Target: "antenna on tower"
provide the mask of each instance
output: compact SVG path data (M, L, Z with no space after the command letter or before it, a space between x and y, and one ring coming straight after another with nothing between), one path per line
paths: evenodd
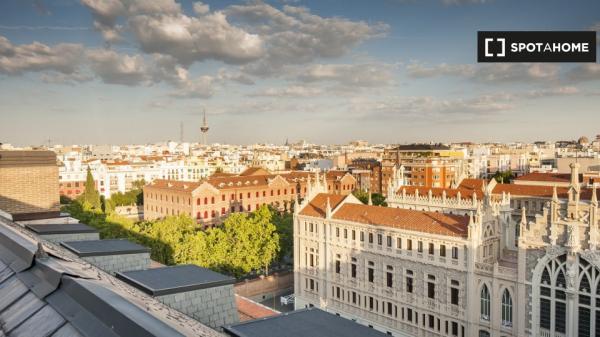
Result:
M206 138L208 130L209 132L209 127L206 118L206 113L204 107L203 110L203 122L200 129L202 134L202 145L206 145L207 144L207 140Z

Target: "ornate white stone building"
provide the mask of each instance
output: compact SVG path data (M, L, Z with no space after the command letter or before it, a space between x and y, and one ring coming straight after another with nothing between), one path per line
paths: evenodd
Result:
M541 212L532 218L522 206L521 217L515 222L509 196L492 197L489 189L480 190L467 201L454 195L455 204L446 199L443 207L438 207L442 201L430 196L407 200L407 204L430 202L425 211L398 203L397 208L363 205L351 195L343 196L321 193L325 190L316 183L308 197L295 211L294 228L294 258L296 307L316 306L395 336L418 336L505 337L512 336L575 337L600 336L600 260L597 249L600 238L596 190L591 190L589 200L582 200L580 184L570 185L567 199L559 199L555 194L550 201L544 200Z

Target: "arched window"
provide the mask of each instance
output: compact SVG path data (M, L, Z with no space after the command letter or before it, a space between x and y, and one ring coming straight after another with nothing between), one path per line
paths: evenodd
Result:
M204 204L208 204L208 199L206 196L204 199Z
M490 320L490 294L487 286L483 285L480 296L480 315L481 319L486 320Z
M543 333L549 333L551 330L561 334L566 334L567 316L566 289L568 284L566 276L568 271L566 255L561 255L547 263L541 274L540 281L540 296L538 305L539 309L539 326ZM588 322L579 326L579 336L590 336L590 317L580 310L579 315L574 315L581 320L585 320ZM577 269L577 262L574 262L573 268ZM581 295L575 297L581 300ZM587 335L583 330L586 330Z
M505 289L502 296L502 326L507 327L512 327L513 320L512 315L512 299L508 289Z

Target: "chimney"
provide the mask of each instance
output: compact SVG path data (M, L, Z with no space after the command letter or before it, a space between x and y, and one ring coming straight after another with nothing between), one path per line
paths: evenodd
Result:
M107 240L99 240L77 241L61 242L61 245L84 260L109 273L114 274L118 272L145 269L149 268L150 262L150 249L140 245L124 239L109 239Z
M213 328L218 329L223 326L239 322L233 286L235 279L195 265L178 265L152 269L121 272L117 273L116 277L152 296L163 303Z

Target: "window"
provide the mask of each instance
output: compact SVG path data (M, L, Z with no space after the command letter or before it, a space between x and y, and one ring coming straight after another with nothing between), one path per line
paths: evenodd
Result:
M481 319L488 321L490 320L490 294L487 285L484 285L481 290L480 297L480 315Z
M392 247L392 238L391 236L387 236L387 247Z
M402 240L399 236L396 241L397 241L397 249L402 249Z
M451 280L451 304L456 305L458 305L459 299L459 292L460 282L456 280Z
M356 278L357 270L357 262L356 258L352 258L351 269L351 276L352 278Z
M452 322L452 336L458 336L458 323L456 322Z
M353 242L356 238L356 234L355 230L352 230L352 235L351 233L352 237Z
M391 266L387 266L386 280L386 284L389 288L393 287L393 267Z
M490 333L487 331L483 330L479 330L479 332L478 336L481 337L490 337Z
M418 253L422 253L423 251L423 243L422 241L418 241L418 250L417 248Z
M372 283L374 282L374 273L373 262L369 261L368 274L368 281Z
M433 299L435 299L435 276L431 275L428 275L428 280L427 286L428 298Z
M412 241L413 240L409 239L407 241L407 250L412 251Z
M502 325L506 327L512 327L512 299L509 292L508 293L508 289L505 289L503 293L502 300Z
M368 236L369 238L369 243L372 244L373 242L373 234L371 233L370 232Z
M363 242L364 242L364 232L361 231L360 234L360 241Z
M406 292L409 293L413 293L413 273L411 270L407 270L406 273L407 273L406 280Z
M336 255L335 268L335 273L340 274L341 267L340 254L338 254Z
M340 235L339 231L339 227L336 227L335 233L336 231L336 237L338 237L338 239Z
M343 237L344 235L344 239L347 239L348 235L348 232L346 228L345 227L343 233L344 233Z
M458 247L452 247L452 258L454 259L458 259Z
M434 255L434 245L433 243L429 243L429 255Z
M444 245L440 245L439 252L440 257L446 257L446 246Z
M382 234L378 234L377 237L378 241L378 245L382 245Z

